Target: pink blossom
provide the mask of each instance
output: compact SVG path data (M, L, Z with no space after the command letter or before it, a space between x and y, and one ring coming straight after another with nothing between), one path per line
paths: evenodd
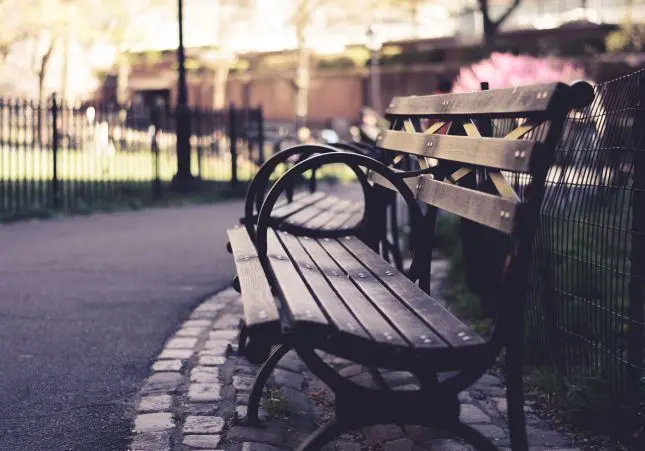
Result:
M470 92L480 90L480 82L484 81L489 83L490 89L498 89L539 83L560 82L568 83L576 80L585 79L584 69L570 61L554 57L539 58L527 55L515 55L508 53L492 53L490 57L467 67L462 67L453 86L453 92Z

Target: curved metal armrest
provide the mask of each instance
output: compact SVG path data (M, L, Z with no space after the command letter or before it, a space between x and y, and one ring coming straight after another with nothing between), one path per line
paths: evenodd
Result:
M296 145L283 150L267 159L253 178L246 193L244 214L245 216L245 222L251 220L254 216L255 211L260 211L270 176L279 164L283 163L295 155L300 155L301 159L316 153L324 153L337 152L338 149L325 145L310 145Z
M424 267L423 262L429 255L429 249L425 249L429 242L421 227L424 222L421 211L413 193L401 177L385 165L374 159L360 154L337 151L315 156L301 162L288 170L273 186L269 192L260 210L257 223L257 228L254 232L255 243L259 258L265 268L267 268L267 237L271 213L276 202L285 188L297 176L313 168L327 164L338 163L346 164L356 172L360 166L379 174L385 178L395 187L405 200L411 214L411 237L416 246L411 267L416 268Z

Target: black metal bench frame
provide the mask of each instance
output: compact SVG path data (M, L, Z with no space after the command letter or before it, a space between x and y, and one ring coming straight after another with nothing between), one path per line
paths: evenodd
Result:
M306 150L320 154L301 161L276 182L264 200L258 216L250 216L243 229L229 231L241 285L245 324L240 340L240 350L253 362L264 362L253 387L246 422L258 424L257 411L263 387L274 366L289 349L295 349L310 370L334 391L336 398L336 418L315 432L298 449L315 451L345 431L376 424L414 424L437 427L460 437L480 450L497 450L495 445L475 429L459 421L459 395L491 367L504 348L510 436L513 450L528 450L523 404L522 373L523 315L531 248L550 162L569 110L589 105L594 93L587 83L572 85L553 84L461 95L444 95L394 99L388 111L394 129L378 135L379 148L419 156L420 171L396 171L369 157L332 150L323 146ZM500 273L498 316L494 330L486 341L467 329L430 304L426 310L415 307L413 300L406 304L413 313L432 327L438 335L416 337L410 346L393 346L341 332L343 325L294 317L290 312L297 307L293 284L316 291L306 283L305 265L284 247L287 257L276 251L275 242L321 238L319 231L289 229L285 224L272 221L271 213L282 192L298 174L329 163L344 163L356 171L366 191L366 217L361 227L335 231L324 240L340 237L378 252L384 211L377 208L384 190L397 191L410 209L412 240L415 250L412 265L405 276L428 295L432 236L438 208L453 213L474 224L508 235L510 246ZM409 392L364 388L339 375L316 354L317 349L370 367L407 371L417 376L421 389ZM482 138L477 125L497 117L525 118L505 139ZM501 169L527 174L531 179L520 196L502 177ZM400 277L394 269L383 271L383 266L371 257L373 279L392 289L384 276ZM422 117L437 118L441 121L422 133L418 119ZM496 188L496 195L483 191L481 177ZM447 123L451 129L449 136L432 134ZM346 273L353 283L360 287L361 274ZM403 283L400 299L415 291ZM428 157L440 160L438 166L429 165ZM439 373L457 371L441 381ZM418 202L428 204L424 215ZM369 171L366 177L359 167ZM378 298L371 301L378 308ZM439 336L441 343L431 341ZM422 302L433 300L429 295Z

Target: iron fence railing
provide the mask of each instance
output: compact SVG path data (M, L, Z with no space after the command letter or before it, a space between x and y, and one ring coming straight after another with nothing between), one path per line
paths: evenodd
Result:
M139 202L161 197L177 169L175 122L174 110L140 107L123 108L103 105L72 106L55 102L53 98L45 105L23 100L0 98L0 216L6 219L51 210L76 210L117 203ZM229 185L250 180L263 157L264 138L261 108L241 109L232 107L221 111L191 110L191 173L208 183L208 189L228 189Z

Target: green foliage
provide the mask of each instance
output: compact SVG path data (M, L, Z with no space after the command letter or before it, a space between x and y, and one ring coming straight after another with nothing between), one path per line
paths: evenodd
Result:
M276 389L270 389L265 392L264 399L264 404L268 414L271 419L283 419L288 416L290 411L288 403L281 394L280 390Z
M344 56L340 57L331 59L327 58L325 59L321 59L317 61L317 69L338 69L351 68L356 67L356 62L350 58Z
M461 318L469 322L475 331L483 335L490 333L493 323L492 319L483 314L481 299L469 290L466 278L465 264L459 230L459 221L457 217L450 215L443 215L438 218L436 226L434 248L439 251L449 259L450 267L442 293L451 311Z
M638 24L625 24L620 27L620 29L608 34L605 41L607 52L612 53L616 53L630 51L642 51L645 47L645 23L640 23Z

